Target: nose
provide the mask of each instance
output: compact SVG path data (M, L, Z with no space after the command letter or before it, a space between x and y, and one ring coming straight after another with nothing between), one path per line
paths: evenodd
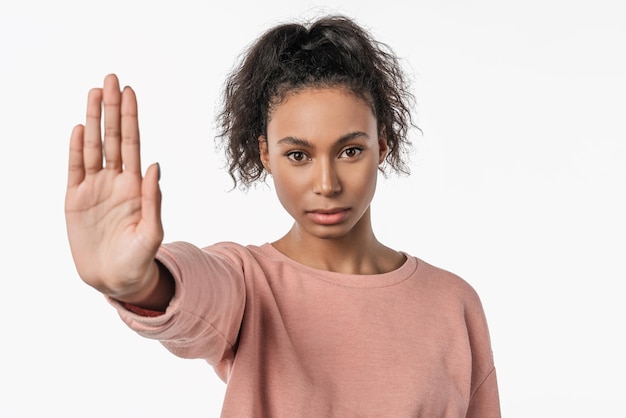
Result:
M333 163L329 161L317 161L313 182L313 193L324 196L333 196L341 191L341 186L338 174Z

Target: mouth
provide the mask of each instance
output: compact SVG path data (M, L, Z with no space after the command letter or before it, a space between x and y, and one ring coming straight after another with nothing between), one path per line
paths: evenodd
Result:
M349 208L331 208L329 209L318 209L307 211L307 216L315 223L321 225L333 225L338 224L344 221L348 215Z

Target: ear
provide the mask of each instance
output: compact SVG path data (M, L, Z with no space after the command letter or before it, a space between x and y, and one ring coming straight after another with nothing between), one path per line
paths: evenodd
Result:
M260 135L258 138L259 149L259 153L261 161L262 164L269 174L271 174L271 171L269 161L269 156L268 145L266 137L264 135Z
M386 134L384 129L383 129L379 136L378 140L379 146L379 165L383 163L384 162L389 150Z

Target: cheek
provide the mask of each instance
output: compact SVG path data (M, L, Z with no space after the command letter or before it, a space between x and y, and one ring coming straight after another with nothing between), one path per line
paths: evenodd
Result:
M359 190L364 193L375 190L378 176L378 165L376 161L372 161L368 164L365 164L357 170L352 169L348 166L343 174L344 182L347 186L349 184L353 190Z
M295 206L300 200L305 186L293 175L289 175L289 173L282 173L280 169L279 169L274 172L272 177L276 193L279 200L285 209L289 210L289 208Z
M377 178L378 174L376 170L375 172L368 173L367 179L367 180L362 182L362 188L361 192L364 194L369 196L369 200L371 201L375 192L377 185Z

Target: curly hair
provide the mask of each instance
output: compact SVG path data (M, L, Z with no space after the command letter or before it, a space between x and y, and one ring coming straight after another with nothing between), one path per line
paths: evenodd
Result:
M360 98L369 103L377 120L379 134L385 135L389 150L385 161L395 172L410 174L404 157L410 144L407 138L408 131L413 124L411 112L413 97L408 88L408 84L396 56L388 46L373 39L368 32L349 18L337 14L321 18L307 25L293 23L281 24L265 32L256 42L252 44L227 78L223 90L223 106L217 117L218 129L217 137L226 153L228 171L235 185L239 184L243 188L249 187L258 180L264 180L267 174L261 162L258 141L259 136L265 135L272 109L283 101L288 93L311 87L344 87Z

